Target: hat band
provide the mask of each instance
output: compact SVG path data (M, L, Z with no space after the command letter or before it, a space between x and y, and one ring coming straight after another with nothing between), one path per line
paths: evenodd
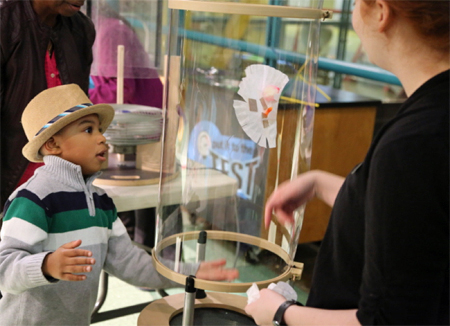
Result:
M46 124L36 133L34 137L38 136L41 133L49 127L54 123L60 119L72 113L84 108L89 107L93 105L92 103L85 103L83 104L77 105L69 109L58 115Z

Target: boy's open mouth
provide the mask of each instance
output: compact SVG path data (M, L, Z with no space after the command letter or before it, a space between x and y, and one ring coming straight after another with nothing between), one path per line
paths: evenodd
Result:
M104 150L106 151L103 151L97 154L96 156L103 158L105 158L106 152L108 151Z

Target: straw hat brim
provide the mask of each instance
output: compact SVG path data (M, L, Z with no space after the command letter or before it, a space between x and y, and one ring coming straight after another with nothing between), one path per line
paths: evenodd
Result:
M78 110L60 119L31 139L22 149L22 153L29 161L38 163L39 162L43 162L43 157L39 152L42 145L56 133L69 124L79 119L84 116L92 114L97 114L99 118L101 131L104 133L114 118L114 110L109 104L98 104L83 108Z

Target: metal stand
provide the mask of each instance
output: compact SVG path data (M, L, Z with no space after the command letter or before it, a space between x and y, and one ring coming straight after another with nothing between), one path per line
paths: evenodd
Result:
M190 276L186 278L185 293L184 305L182 321L182 326L192 326L194 322L194 311L195 299L202 299L207 297L205 291L200 289L198 291L195 287L195 276ZM198 238L197 243L196 262L199 263L205 260L205 255L207 235L206 231L201 231Z
M196 289L194 285L195 281L193 276L190 276L186 278L185 296L182 322L182 326L191 326L193 325L194 317L194 309Z
M197 243L196 262L199 263L205 260L206 244L207 236L207 232L203 230L199 233L199 237ZM202 289L197 289L196 295L196 299L203 299L207 296L204 290Z

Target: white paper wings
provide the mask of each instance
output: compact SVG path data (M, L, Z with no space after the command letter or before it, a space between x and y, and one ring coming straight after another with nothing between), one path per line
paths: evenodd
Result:
M247 67L245 70L246 77L243 78L239 85L239 89L238 93L245 101L234 100L233 105L238 121L247 135L256 143L262 147L268 147L272 148L276 146L277 122L277 116L278 104L283 88L290 79L284 73L272 67L260 64L255 64Z

